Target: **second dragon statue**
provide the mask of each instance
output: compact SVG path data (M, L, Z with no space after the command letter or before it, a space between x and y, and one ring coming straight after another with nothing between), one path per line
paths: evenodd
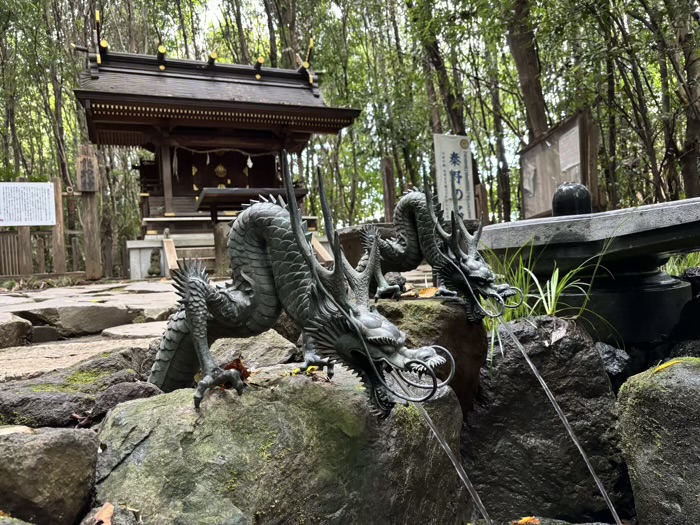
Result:
M246 337L259 334L273 327L283 310L302 328L308 363L327 365L337 362L356 373L364 384L374 411L381 416L387 416L396 402L424 402L453 377L455 365L450 352L439 346L407 348L405 334L370 306L369 286L373 277L382 282L380 263L380 238L374 235L361 272L354 269L344 257L337 234L329 235L335 262L332 270L322 266L317 260L311 247L311 234L307 232L296 202L286 156L282 155L287 202L261 199L244 210L232 224L228 240L228 250L232 271L232 281L223 286L213 285L199 261L185 262L173 277L182 304L169 321L148 380L167 392L192 386L195 374L201 369L202 378L196 387L194 397L195 407L200 405L207 390L218 385L229 384L241 394L245 386L238 370L225 370L216 364L210 352L210 342L219 337ZM449 371L444 382L437 378L435 369L447 362ZM331 224L325 194L321 191L326 224Z

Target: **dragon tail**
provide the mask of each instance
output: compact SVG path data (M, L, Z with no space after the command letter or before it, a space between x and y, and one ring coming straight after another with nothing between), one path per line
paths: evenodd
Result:
M173 272L174 287L181 298L179 309L169 318L165 332L159 344L159 348L148 380L167 393L180 388L187 388L192 386L194 376L201 367L191 337L184 304L191 292L188 284L188 278L193 277L209 282L207 273L199 260L178 262L179 270Z

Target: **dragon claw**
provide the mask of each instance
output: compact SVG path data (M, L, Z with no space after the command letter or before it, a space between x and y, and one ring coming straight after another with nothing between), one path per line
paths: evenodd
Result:
M321 369L325 368L329 379L333 377L334 373L334 363L332 363L327 359L322 358L313 352L307 352L305 356L305 361L300 367L300 372L306 372L309 367L313 366L317 367Z
M389 285L382 287L378 287L376 291L375 298L393 298L398 296L401 292L401 287L398 285Z
M441 297L454 297L458 295L457 291L450 290L442 286L439 286L435 295Z
M241 379L240 371L234 369L226 370L217 367L209 373L198 383L194 396L194 402L195 408L199 408L204 396L205 392L212 387L230 384L240 396L247 385Z

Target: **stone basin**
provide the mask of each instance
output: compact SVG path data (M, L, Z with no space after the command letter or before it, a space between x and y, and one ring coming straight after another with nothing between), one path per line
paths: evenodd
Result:
M590 280L593 267L599 256L602 267L595 275L587 308L591 311L583 316L588 322L592 336L598 340L619 344L648 342L673 332L683 308L692 298L690 284L660 272L659 266L665 263L671 255L700 249L700 197L676 202L662 203L606 212L533 219L484 227L480 248L492 250L499 259L509 261L519 251L529 268L544 282L556 267L565 272L586 264L592 265L576 277ZM584 295L571 293L565 295L563 301L574 308L583 304Z
M603 257L603 264L610 268L623 266L627 269L652 270L665 262L670 255L700 249L700 197L681 201L648 205L599 213L532 219L486 226L481 237L481 247L493 250L500 258L516 252L521 246L524 260L528 258L532 246L533 271L539 275L550 275L555 261L558 268L569 270L577 267L588 259L598 256L609 242Z

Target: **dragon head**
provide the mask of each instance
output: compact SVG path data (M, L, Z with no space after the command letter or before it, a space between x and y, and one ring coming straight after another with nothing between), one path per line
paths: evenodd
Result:
M441 213L436 211L429 185L427 178L424 182L426 203L436 236L436 242L440 245L438 250L444 260L436 269L443 285L463 299L468 306L470 321L480 321L488 312L480 305L480 299L493 299L498 306L497 316L506 308L508 298L519 296L519 302L523 299L522 291L507 284L498 284L494 272L478 251L478 246L483 224L480 224L474 235L470 234L460 217L459 220L453 210L451 214L451 227L449 232L442 226ZM455 190L453 181L453 194ZM453 195L455 201L457 196Z
M447 350L439 346L424 347L413 349L407 347L405 334L370 305L370 280L381 275L378 234L369 251L368 261L362 270L357 270L349 263L342 250L338 234L334 229L322 179L319 172L319 191L326 232L334 257L333 267L329 269L320 264L313 253L308 234L304 230L301 217L292 188L291 174L284 158L283 165L291 225L312 277L309 290L312 314L304 327L318 356L340 363L355 373L363 382L375 413L380 416L387 416L397 401L423 402L427 400L452 379L455 369L454 359ZM434 369L449 362L449 370L447 380L439 381ZM426 375L429 381L422 381Z
M436 345L410 349L406 344L406 335L379 313L364 308L348 319L343 316L334 316L331 322L315 323L309 328L319 355L341 363L358 376L364 385L375 413L381 417L388 415L396 402L409 401L419 402L427 400L441 387L450 381L454 373L454 362L451 355L443 348ZM439 381L436 375L436 369L450 360L450 374L446 381ZM424 394L408 394L410 390L414 392L423 390ZM428 382L423 382L424 376L428 378Z

